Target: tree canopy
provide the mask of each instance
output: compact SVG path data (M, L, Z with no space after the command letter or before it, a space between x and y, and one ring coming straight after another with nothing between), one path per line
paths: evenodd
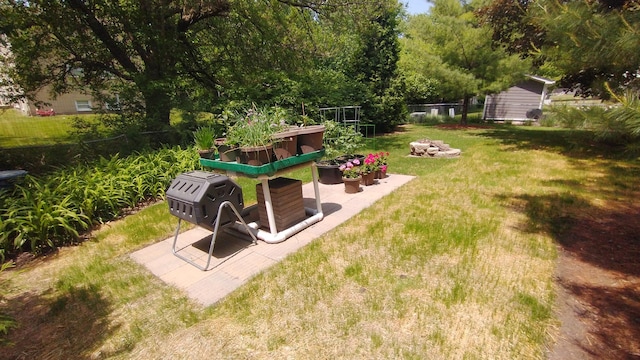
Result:
M401 63L406 72L434 79L438 82L442 98L451 99L463 99L462 123L466 123L469 98L476 95L501 91L522 78L529 69L529 63L520 59L518 55L510 55L505 48L492 42L492 29L480 23L474 13L474 4L465 4L455 0L436 0L429 15L410 16L403 41L404 47L403 58Z
M571 88L584 95L607 96L606 83L613 89L618 91L630 87L638 87L638 72L640 68L640 14L637 2L633 1L580 1L562 2L555 0L540 0L531 15L534 22L545 30L545 40L538 53L562 72L560 86Z
M356 99L358 84L354 84L355 75L343 69L363 72L356 68L354 53L367 46L361 37L373 27L369 21L394 5L399 6L396 0L381 3L357 2L342 0L331 2L308 0L232 0L174 1L142 0L137 1L83 0L54 1L50 0L0 0L0 29L12 51L11 57L3 60L13 63L13 67L4 67L11 79L29 94L47 85L55 95L79 89L109 101L109 95L120 94L125 106L145 114L145 128L155 130L168 125L170 109L181 104L200 101L206 106L239 98L251 101L279 98L281 102L294 103L296 97L322 87L328 79L334 88L337 82L346 79L349 85L339 85L338 95ZM338 102L335 97L316 94L316 101Z

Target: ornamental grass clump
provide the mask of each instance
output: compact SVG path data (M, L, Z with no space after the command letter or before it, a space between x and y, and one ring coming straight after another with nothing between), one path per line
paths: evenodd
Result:
M254 107L246 112L246 115L237 120L228 130L226 140L226 144L235 145L241 147L251 147L266 146L273 143L273 136L277 133L284 130L288 127L285 120L283 113L276 109L271 111L267 109L258 110Z

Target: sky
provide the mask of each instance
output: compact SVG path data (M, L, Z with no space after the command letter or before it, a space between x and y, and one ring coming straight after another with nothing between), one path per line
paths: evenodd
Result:
M431 5L427 0L401 0L402 3L408 4L407 10L408 9L408 14L414 15L424 13L426 13Z

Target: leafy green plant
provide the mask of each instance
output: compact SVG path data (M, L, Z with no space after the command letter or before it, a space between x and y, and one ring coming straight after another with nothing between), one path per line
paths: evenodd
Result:
M82 165L60 170L42 178L27 176L22 184L18 184L12 191L4 191L0 193L0 204L3 205L0 214L0 254L24 250L36 252L76 241L80 233L93 225L114 219L121 215L125 209L134 207L142 202L163 197L166 187L178 173L194 169L197 162L197 155L191 150L184 150L180 148L164 148L155 152L139 153L123 158L117 156L102 158L90 165Z
M334 158L343 154L354 154L363 144L363 137L361 133L356 131L352 126L344 126L334 121L329 120L322 123L325 127L324 139L325 151L325 157L330 158Z
M15 328L17 325L14 319L10 316L4 313L0 313L0 345L10 345L10 342L5 338L8 333L10 329ZM4 258L0 257L0 273L9 268L14 266L14 262L9 262L3 263ZM2 298L4 294L0 293L0 301Z

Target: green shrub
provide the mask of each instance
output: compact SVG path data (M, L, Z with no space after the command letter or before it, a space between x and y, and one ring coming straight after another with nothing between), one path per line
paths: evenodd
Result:
M333 121L325 121L322 123L325 127L324 139L325 151L325 157L330 158L334 158L343 154L353 154L363 143L363 138L361 133L356 131L352 126L345 126Z
M186 150L177 148L164 148L154 152L139 153L123 158L116 155L109 158L101 158L93 164L76 166L60 170L41 178L28 176L11 190L0 193L0 204L3 208L0 212L0 255L23 250L37 252L78 241L79 233L96 224L111 220L121 215L124 209L133 207L142 202L163 197L166 189L170 183L179 173L194 169L198 159L197 154L192 148Z

